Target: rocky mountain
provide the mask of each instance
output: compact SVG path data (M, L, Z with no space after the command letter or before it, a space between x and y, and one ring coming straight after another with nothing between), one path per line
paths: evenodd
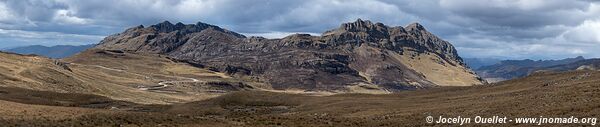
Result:
M20 47L7 49L5 51L17 53L22 54L34 54L48 57L53 58L63 58L74 55L75 54L85 50L89 48L91 48L95 46L95 44L90 44L88 45L80 45L76 46L70 45L59 45L53 46L47 47L49 46L36 45Z
M392 27L359 19L354 22L344 23L340 27L325 32L320 36L312 36L308 34L295 34L279 39L268 39L260 37L248 37L213 25L202 23L193 24L171 23L167 21L149 27L139 26L128 29L124 32L106 37L94 49L113 50L119 50L129 52L162 54L175 59L204 66L216 71L223 72L231 76L265 83L278 90L335 91L392 91L439 86L465 86L482 84L481 80L473 72L469 70L452 45L431 33L418 23L414 23L404 27L398 26Z
M488 66L484 66L476 69L475 70L481 77L485 79L489 82L494 82L523 77L524 77L536 71L541 70L546 70L546 68L559 65L571 65L576 62L586 59L580 56L579 57L562 59L563 60L538 60L536 61L528 59L522 60L505 60L493 65ZM558 66L554 68L559 68ZM570 70L575 70L574 68Z

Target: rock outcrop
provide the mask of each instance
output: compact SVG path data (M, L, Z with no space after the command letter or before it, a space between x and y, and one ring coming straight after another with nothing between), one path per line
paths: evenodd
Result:
M269 84L275 89L285 90L290 89L335 91L348 91L356 86L373 86L378 89L386 91L392 91L440 86L462 86L482 84L481 80L471 71L467 68L450 43L441 39L429 32L422 26L417 23L410 24L405 28L399 26L390 27L380 23L374 23L358 19L357 21L343 24L338 28L325 32L320 36L313 36L306 34L295 34L279 39L268 39L260 37L249 37L212 25L201 23L186 25L181 23L173 24L166 22L148 27L140 26L128 29L124 32L110 36L104 39L96 48L111 50L120 50L144 53L155 53L167 55L173 58L203 65L217 71L225 72L230 75L252 79Z

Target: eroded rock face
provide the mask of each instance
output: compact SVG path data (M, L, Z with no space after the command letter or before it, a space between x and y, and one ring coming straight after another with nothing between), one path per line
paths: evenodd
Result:
M122 33L107 37L95 48L114 50L125 50L138 52L166 54L176 59L197 63L235 76L250 77L269 84L275 89L333 90L345 90L347 86L361 84L374 84L391 91L429 87L439 85L468 85L481 84L480 80L469 70L465 67L463 62L452 45L430 33L420 24L411 24L406 27L389 27L383 24L360 20L354 22L342 24L339 28L328 31L321 36L313 36L306 34L294 34L281 39L267 39L260 37L247 37L209 24L201 23L186 25L179 23L174 25L169 22L165 22L147 27L140 26L129 29ZM410 59L419 60L421 55L433 56L428 59L435 60L442 68L447 67L462 69L458 76L467 76L469 80L456 84L443 84L437 80L433 82L426 77L430 72L421 72L412 65L408 66L404 62L414 62ZM441 70L457 70L455 69L437 69Z

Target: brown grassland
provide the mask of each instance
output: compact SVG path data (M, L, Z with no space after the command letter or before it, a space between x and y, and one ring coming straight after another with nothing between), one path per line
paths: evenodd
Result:
M391 94L376 95L364 94L340 94L328 96L312 96L293 94L253 91L245 91L235 92L207 100L166 105L147 105L111 100L102 96L65 93L42 92L25 89L5 87L0 88L0 124L7 126L449 126L445 124L429 124L424 121L426 116L459 116L467 117L495 115L513 117L537 117L541 116L554 117L598 117L600 110L599 96L600 90L600 71L574 71L570 72L555 73L549 72L537 73L527 77L484 86L462 87L442 87L423 90L407 91ZM501 126L533 126L528 124L486 124ZM566 124L570 126L582 126L588 124ZM477 124L467 124L471 126L482 126ZM566 126L560 124L554 126Z

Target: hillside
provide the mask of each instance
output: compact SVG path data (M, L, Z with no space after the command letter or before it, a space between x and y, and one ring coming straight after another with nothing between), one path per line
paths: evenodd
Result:
M48 47L49 46L36 45L20 47L7 49L3 51L5 51L12 52L22 54L34 54L48 57L53 58L63 58L71 56L76 54L87 49L91 48L95 46L95 44L92 44L88 45L81 45L77 46L67 45L60 45Z
M221 95L230 91L236 91L248 89L254 89L252 82L248 82L235 79L226 76L222 73L214 72L206 69L198 68L191 64L174 60L156 55L130 53L117 51L89 50L74 56L61 60L51 59L46 57L33 55L24 55L8 53L0 53L0 86L5 87L14 87L35 90L63 93L71 93L90 94L108 97L110 99L147 104L162 104L177 103L201 100Z
M162 54L180 60L203 65L218 71L239 78L251 79L268 84L274 89L279 90L362 92L367 91L376 91L383 92L425 88L440 86L466 86L482 84L481 80L470 70L466 66L452 45L429 32L418 23L411 24L405 27L396 26L392 27L379 23L375 23L358 19L357 21L343 24L338 28L327 31L320 36L313 36L306 34L295 34L279 39L268 39L260 37L246 37L242 35L216 26L203 23L191 24L186 25L181 23L173 24L165 22L147 27L139 26L128 29L125 32L109 36L100 42L95 49L132 51L142 53L153 53Z
M425 117L442 115L451 117L458 116L466 117L499 115L511 118L548 116L565 117L573 116L577 118L600 116L600 104L598 104L600 92L599 85L600 71L578 71L555 73L551 72L537 73L524 78L502 82L498 84L491 85L464 87L445 87L412 91L404 91L392 94L377 95L367 94L340 94L332 96L309 96L305 95L255 91L248 91L231 93L212 99L201 101L170 105L137 105L125 104L120 108L85 107L86 102L76 99L70 101L75 104L84 104L66 107L50 103L37 102L36 105L25 103L21 100L4 100L6 94L0 94L0 117L0 124L8 126L76 126L80 125L93 126L236 126L395 126L399 125L412 126L455 126L448 124L429 124L425 122ZM65 98L72 98L82 95L59 94L61 98L52 98L53 93L47 93L40 97L49 100ZM591 123L585 124L544 124L541 126L587 126ZM534 126L534 124L494 124L500 126ZM25 95L35 93L36 91L25 92ZM467 126L477 126L481 124L467 124Z

